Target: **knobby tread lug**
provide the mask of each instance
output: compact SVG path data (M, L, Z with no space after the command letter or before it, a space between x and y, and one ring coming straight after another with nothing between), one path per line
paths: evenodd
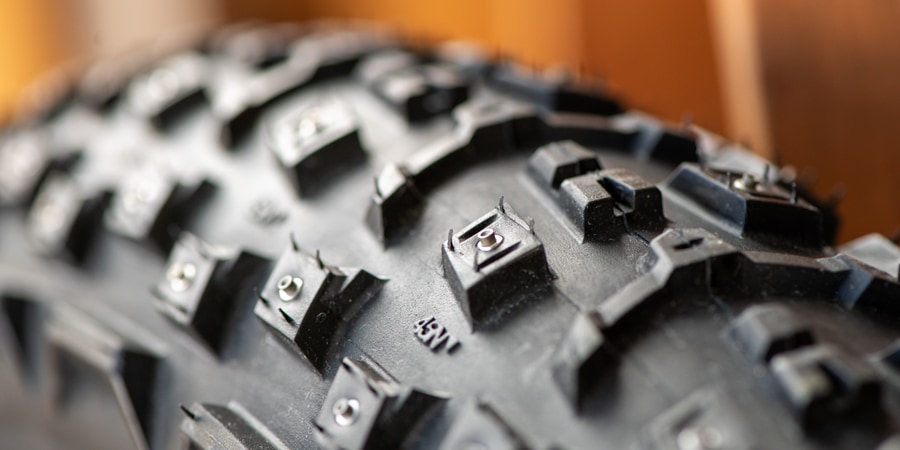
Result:
M52 144L35 130L18 130L0 138L0 206L21 206L30 207L36 198L41 186L50 174L61 172L69 173L81 158L81 151L63 151L53 148Z
M154 289L158 307L165 316L189 331L215 352L221 351L233 315L242 299L250 289L269 269L270 261L266 258L247 251L214 247L185 232L181 236L170 253L164 277Z
M596 155L585 148L572 141L564 141L562 142L554 142L538 148L529 160L528 173L546 189L558 190L564 180L593 171L597 171L602 169L601 163Z
M411 176L405 167L392 164L387 164L375 179L375 191L365 217L365 223L369 229L381 243L387 245L391 239L395 238L403 231L409 229L411 223L415 221L421 213L424 206L424 196L414 184Z
M258 290L258 299L254 312L287 346L300 352L319 373L324 370L331 347L339 341L352 318L379 292L387 280L379 278L364 270L326 265L318 254L313 256L292 244L276 262L267 279Z
M366 153L360 141L357 121L351 109L336 99L328 99L301 105L289 114L270 126L269 133L270 141L269 146L300 196L308 196L322 190L330 184L330 180L365 160Z
M107 189L92 193L86 191L78 180L64 173L56 172L49 176L41 188L29 212L28 225L31 239L41 253L58 256L78 264L84 263L89 256L92 246L102 227L103 217L112 195Z
M747 309L736 319L732 323L728 330L729 335L748 355L752 360L761 363L767 363L778 354L814 344L814 338L812 332L797 319L786 307L779 305L758 305Z
M660 231L667 223L663 213L662 195L656 186L639 176L625 169L610 169L598 172L598 181L607 191L616 203L618 215L623 215L626 228L642 230Z
M349 450L401 448L407 440L414 437L417 429L445 402L444 398L401 384L373 362L345 358L329 390L321 411L315 421L317 436L323 446L330 448L344 448Z
M858 360L830 346L818 345L781 354L775 357L769 365L786 401L794 411L804 428L809 429L830 419L835 416L848 415L871 417L881 413L881 385L873 369L862 360Z
M662 126L648 125L635 140L632 151L635 156L640 159L659 161L674 166L687 162L699 162L699 147L695 138L689 131L668 129Z
M429 63L410 67L398 67L371 80L370 87L377 95L403 115L408 123L420 123L449 112L469 98L469 84L464 73L449 64Z
M754 174L737 174L692 164L682 164L671 176L665 185L726 221L735 228L739 236L753 236L759 239L775 241L782 240L821 249L825 242L822 230L822 216L817 208L792 192Z
M524 292L539 289L553 278L541 241L534 233L533 223L528 223L501 199L499 206L451 236L442 244L442 265L444 274L464 314L474 329L492 320L501 312L513 304Z
M128 98L130 109L138 116L144 118L160 130L166 130L178 121L187 111L206 102L209 70L207 60L201 55L194 53L185 53L169 58L147 75L139 78L132 83Z
M106 228L136 241L148 241L163 253L169 252L180 234L187 226L192 216L216 194L217 186L207 178L191 179L164 168L148 167L125 177L113 195L110 206L105 215Z
M600 183L596 173L567 178L561 185L557 202L565 215L581 232L582 240L611 240L626 232L622 216L616 212L616 202L610 194Z

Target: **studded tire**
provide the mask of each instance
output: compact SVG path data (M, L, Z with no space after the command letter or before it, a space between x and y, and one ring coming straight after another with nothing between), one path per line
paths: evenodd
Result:
M877 234L835 247L837 222L831 205L814 199L788 172L689 123L674 127L622 106L613 97L562 76L534 73L509 63L489 61L477 49L453 44L423 51L361 26L310 25L301 27L234 26L176 53L92 67L65 88L54 90L0 136L0 445L4 448L96 448L595 449L900 448L900 326L900 248Z

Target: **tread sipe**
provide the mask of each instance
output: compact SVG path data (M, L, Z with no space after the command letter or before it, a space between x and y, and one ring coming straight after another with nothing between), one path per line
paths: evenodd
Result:
M835 247L835 212L772 164L693 125L672 126L626 107L610 95L567 78L486 59L478 49L455 45L422 50L360 25L313 24L301 26L237 25L149 63L91 67L57 101L0 133L0 448L327 449L889 449L900 443L900 248L874 234Z

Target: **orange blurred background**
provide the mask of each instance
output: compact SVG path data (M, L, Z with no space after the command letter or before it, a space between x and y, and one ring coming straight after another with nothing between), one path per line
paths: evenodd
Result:
M64 61L74 49L66 45L65 32L54 26L61 22L60 17L51 17L47 15L58 12L38 4L45 0L39 0L33 4L29 2L0 2L0 124L11 118L12 110L21 91L26 85Z
M107 58L126 53L137 45L181 26L209 26L219 22L258 18L274 21L297 21L326 17L374 20L420 42L462 38L480 43L493 52L539 68L562 64L577 75L601 78L629 105L677 122L689 115L696 124L739 141L767 157L777 151L779 162L814 169L819 178L813 189L825 197L839 182L845 187L847 200L838 208L845 219L841 241L875 230L891 236L900 224L900 177L891 174L900 157L892 147L900 136L893 123L900 119L900 106L891 100L900 92L893 81L900 75L900 40L893 26L900 17L900 6L890 2L823 3L810 0L561 0L552 3L535 0L434 0L427 2L407 0L341 0L294 2L267 0L197 0L189 2L174 0L35 0L0 3L0 120L11 117L17 97L27 82L73 58Z

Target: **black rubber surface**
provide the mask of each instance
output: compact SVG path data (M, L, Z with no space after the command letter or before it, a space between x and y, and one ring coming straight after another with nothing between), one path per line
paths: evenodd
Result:
M474 49L412 50L368 29L311 25L302 27L233 27L178 55L158 59L135 72L120 71L104 90L81 81L60 102L4 131L0 140L0 448L224 448L609 449L894 448L900 417L899 248L876 234L834 248L834 213L767 162L692 125L671 127L573 82L486 60Z

